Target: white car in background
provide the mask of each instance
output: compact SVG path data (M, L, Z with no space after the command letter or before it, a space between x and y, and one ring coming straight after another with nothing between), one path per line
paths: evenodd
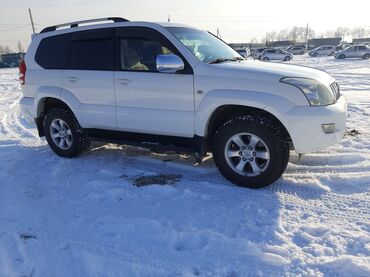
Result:
M335 53L335 58L339 59L352 58L358 58L369 59L370 57L370 47L365 45L353 45L355 46L350 46L343 50L339 51Z
M293 60L293 54L290 53L286 51L279 49L267 49L263 51L263 52L260 59L264 61L275 60L290 61L292 58Z
M321 46L314 49L310 51L309 50L309 55L313 57L322 56L334 56L335 52L335 47L333 46L328 45L324 46Z
M294 55L303 55L306 51L307 50L303 47L294 46L287 48L286 51Z
M254 49L252 53L252 57L255 59L261 59L261 56L263 52L266 48L265 47L263 48L258 48Z

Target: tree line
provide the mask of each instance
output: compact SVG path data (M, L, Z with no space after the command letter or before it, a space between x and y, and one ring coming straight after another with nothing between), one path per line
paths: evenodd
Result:
M249 41L252 43L265 42L281 41L285 40L297 42L305 42L309 39L318 38L341 37L343 41L347 36L351 36L355 39L359 38L363 38L370 35L370 28L358 27L353 28L341 27L336 28L338 29L325 31L326 32L317 33L312 28L306 27L293 26L292 28L288 29L284 29L279 31L267 32L265 37L261 39L253 38Z

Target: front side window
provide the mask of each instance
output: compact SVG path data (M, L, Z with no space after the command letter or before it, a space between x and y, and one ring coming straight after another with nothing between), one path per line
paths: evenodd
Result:
M166 29L178 39L195 57L201 61L208 63L214 62L218 60L223 60L227 59L231 60L235 59L236 60L243 59L238 53L225 43L213 35L205 31L200 30L191 28L183 27L167 27Z
M130 38L120 38L120 66L121 70L136 71L143 71L158 72L156 66L156 59L158 55L166 54L170 54L172 53L166 46L159 42L153 40L142 38L137 38L134 37Z

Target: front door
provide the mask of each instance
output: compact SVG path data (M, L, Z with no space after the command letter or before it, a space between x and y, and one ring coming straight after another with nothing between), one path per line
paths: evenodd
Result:
M164 135L187 137L193 137L194 133L194 99L193 76L191 67L181 55L174 47L164 36L154 29L143 27L124 27L117 30L118 65L114 75L114 82L116 97L117 122L119 130L123 131ZM156 67L156 59L158 55L171 53L176 54L182 58L185 65L185 69L176 73L159 73Z

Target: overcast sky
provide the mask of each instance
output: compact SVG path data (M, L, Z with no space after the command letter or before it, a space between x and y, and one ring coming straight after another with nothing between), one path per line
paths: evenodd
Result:
M30 43L31 28L27 9L31 7L36 27L38 31L49 25L66 22L92 18L112 16L121 16L130 20L153 21L166 21L170 13L171 21L193 25L214 32L219 28L222 38L228 42L243 42L255 38L261 38L268 32L289 28L295 25L304 27L308 22L315 31L320 32L338 27L351 27L360 26L370 28L370 0L310 0L306 1L292 0L267 0L263 1L229 0L188 0L184 1L172 0L0 0L0 45L9 45L15 50L19 39L25 47Z

